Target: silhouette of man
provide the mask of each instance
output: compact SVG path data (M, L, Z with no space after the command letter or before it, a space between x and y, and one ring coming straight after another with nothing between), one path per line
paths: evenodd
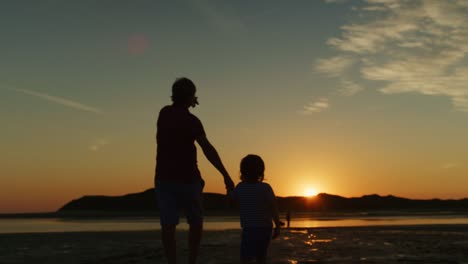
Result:
M162 240L166 256L169 264L176 264L176 245L175 234L176 226L179 222L179 208L184 209L189 227L189 235L188 239L189 247L188 264L196 263L203 227L202 202L202 192L204 183L197 165L197 152L195 144L196 140L207 159L222 174L226 188L231 191L234 187L234 183L225 168L216 150L208 140L201 122L197 117L189 112L189 108L197 106L196 88L193 82L187 78L178 78L172 86L172 97L173 104L163 107L160 112L157 123L157 133L156 137L157 145L155 180L155 188L160 210L160 219Z

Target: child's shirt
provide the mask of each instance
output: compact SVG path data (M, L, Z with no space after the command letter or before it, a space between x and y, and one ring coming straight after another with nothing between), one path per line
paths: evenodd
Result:
M273 207L275 200L274 192L269 184L261 182L250 183L244 182L240 182L231 193L233 199L239 202L240 212L240 220L242 228L249 227L272 227Z

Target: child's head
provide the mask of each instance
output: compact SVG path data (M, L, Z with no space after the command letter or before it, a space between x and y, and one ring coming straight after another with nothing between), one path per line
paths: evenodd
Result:
M264 177L264 173L265 167L264 163L260 156L251 154L249 154L241 160L240 168L241 172L241 180L244 181L255 182L259 182L263 181Z

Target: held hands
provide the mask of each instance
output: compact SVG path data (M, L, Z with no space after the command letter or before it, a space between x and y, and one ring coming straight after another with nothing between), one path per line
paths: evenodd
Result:
M273 239L277 238L280 234L280 232L281 228L278 226L277 226L273 229L272 238Z
M234 200L232 194L232 193L234 189L234 183L230 177L229 175L224 175L224 181L227 193L227 198L228 206L229 208L233 208L234 204Z
M224 183L226 188L228 192L233 190L234 188L234 183L230 177L229 175L225 175L224 178Z

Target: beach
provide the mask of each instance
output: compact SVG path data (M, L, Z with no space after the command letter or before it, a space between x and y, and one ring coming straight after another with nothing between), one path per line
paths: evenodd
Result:
M468 225L421 225L417 226L380 226L358 227L298 228L283 229L280 237L272 241L269 251L268 263L288 263L292 264L309 263L468 263ZM79 232L0 234L0 264L35 263L88 263L133 263L137 264L152 263L165 263L159 231ZM199 263L239 263L240 230L205 231L202 242ZM186 239L188 231L182 230L177 233L179 263L185 263L187 252Z

